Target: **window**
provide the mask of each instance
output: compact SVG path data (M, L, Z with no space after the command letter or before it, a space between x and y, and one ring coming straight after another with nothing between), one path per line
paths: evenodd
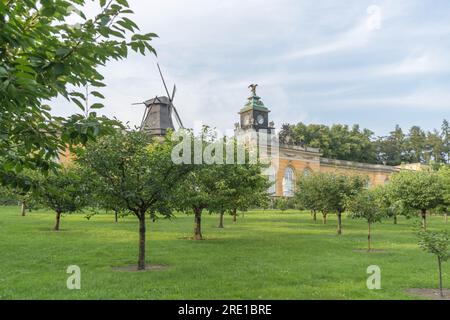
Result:
M270 182L272 183L271 187L268 190L268 194L272 196L275 196L276 192L276 183L275 185L276 179L276 174L275 170L271 165L271 167L267 169L266 173Z
M294 196L295 186L295 181L294 172L293 168L289 167L288 166L285 170L283 180L283 196L288 197L292 197Z

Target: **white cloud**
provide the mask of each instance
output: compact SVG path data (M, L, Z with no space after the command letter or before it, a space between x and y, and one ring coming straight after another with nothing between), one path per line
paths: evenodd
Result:
M450 68L446 57L450 47L446 22L450 16L450 5L425 13L418 5L422 3L417 0L349 0L344 3L333 0L268 0L263 3L256 0L192 0L188 1L170 0L143 1L130 0L131 5L136 14L133 18L144 32L156 32L161 37L153 42L159 57L131 55L127 60L109 63L103 70L108 86L102 91L106 97L104 113L135 125L140 123L143 111L142 107L130 105L157 95L165 95L156 67L156 60L160 62L169 86L176 82L178 89L175 103L186 126L192 126L199 120L224 130L232 127L238 119L237 113L248 96L248 83L260 83L258 91L269 108L273 110L270 117L277 123L303 121L343 122L347 116L344 111L336 118L319 110L319 106L347 110L358 107L359 103L375 113L378 106L402 109L412 104L422 111L426 105L445 114L446 98L445 94ZM68 114L77 109L58 99L55 110L59 114ZM382 11L373 10L365 11L373 4L378 5ZM418 90L424 82L429 83L422 91Z

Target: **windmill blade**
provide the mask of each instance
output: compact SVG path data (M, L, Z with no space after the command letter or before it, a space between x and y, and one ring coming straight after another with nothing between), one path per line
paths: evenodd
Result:
M177 89L175 83L174 85L171 98L170 99L171 102L173 103L176 92Z
M163 83L165 90L167 94L168 99L169 97L170 102L172 102L171 97L168 90L166 83L161 70L159 63L157 63L157 66Z
M175 116L175 118L177 122L181 129L184 129L184 127L180 117L177 110L173 104L172 105Z
M174 112L176 120L180 128L184 129L181 119L178 113L178 112L173 104L173 100L175 96L176 92L176 85L174 85L172 96L170 95L164 78L159 64L158 62L157 65L163 84L168 98L170 102L170 111L172 114L172 110Z
M143 117L141 121L141 130L143 129L144 123L146 118L151 111L151 110L153 107L153 105L149 107L146 107L146 109L144 113Z

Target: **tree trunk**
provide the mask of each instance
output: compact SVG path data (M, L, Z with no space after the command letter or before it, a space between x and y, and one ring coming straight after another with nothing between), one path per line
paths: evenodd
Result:
M368 250L370 253L371 249L371 223L368 223Z
M26 215L26 203L24 202L22 202L21 207L21 215L24 216Z
M396 214L394 217L394 224L397 225L398 223L398 219Z
M220 215L219 224L218 228L224 228L224 212L221 212Z
M236 223L237 221L237 209L233 209L233 223Z
M438 257L439 276L439 285L440 293L441 297L444 297L443 291L443 287L442 272L442 262L440 257Z
M322 212L323 222L324 225L327 224L327 213L323 213Z
M203 240L202 234L201 231L201 219L202 209L200 209L196 208L195 210L194 208L195 218L195 222L194 235L194 239L197 240Z
M59 231L60 229L60 224L61 212L56 212L56 223L54 229L55 231Z
M427 230L427 219L426 221L427 216L427 212L424 208L421 212L422 220L422 226L424 230Z
M316 222L317 222L317 214L316 210L313 210L313 221Z
M145 270L146 266L145 265L145 255L146 233L145 212L139 214L139 255L138 266L138 270Z
M339 211L337 215L338 221L337 234L340 235L342 234L342 213L340 212Z
M118 223L118 210L116 210L118 209L114 210L115 218L115 223Z

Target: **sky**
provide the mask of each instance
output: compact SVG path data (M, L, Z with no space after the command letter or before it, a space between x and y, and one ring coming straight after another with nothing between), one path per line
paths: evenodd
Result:
M165 93L155 63L160 63L169 87L177 84L177 92L174 102L186 127L196 127L202 122L223 131L232 129L239 118L237 114L249 95L248 84L258 83L257 93L271 111L270 118L278 129L283 124L300 122L331 125L335 123L356 124L371 129L377 135L386 135L397 123L406 129L416 124L427 130L440 127L443 119L450 119L450 2L446 0L425 1L421 0L344 0L257 0L128 0L135 14L132 18L139 25L142 32L154 32L160 36L152 42L159 56L131 54L126 61L112 62L102 69L107 87L101 91L106 97L103 114L116 117L132 126L140 124L144 107L131 105ZM53 104L55 113L66 115L77 111L76 107L58 98ZM91 15L98 11L98 6L89 6L86 11Z

